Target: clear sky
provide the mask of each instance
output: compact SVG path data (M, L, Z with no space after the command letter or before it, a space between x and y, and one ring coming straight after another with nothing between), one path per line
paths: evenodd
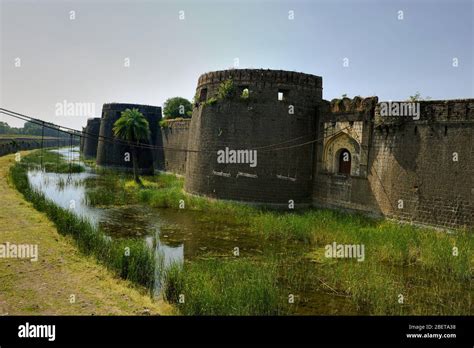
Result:
M377 95L380 100L403 100L419 91L423 97L438 99L472 98L474 94L474 19L473 0L375 0L251 1L247 0L141 1L43 1L0 0L1 6L1 66L0 103L3 107L78 129L86 123L87 115L55 115L57 103L88 103L95 106L95 116L100 116L102 104L108 102L124 102L160 105L169 97L178 96L192 99L199 75L205 72L233 67L236 57L240 68L265 68L297 71L323 76L323 97L328 100L346 94L351 97ZM0 121L6 121L13 126L21 126L23 122L13 122L8 117L0 116ZM130 61L130 67L124 67L127 57ZM71 11L75 11L75 19L71 20Z

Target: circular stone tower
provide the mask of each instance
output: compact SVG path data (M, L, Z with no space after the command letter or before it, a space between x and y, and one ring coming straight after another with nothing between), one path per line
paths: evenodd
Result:
M89 158L95 158L97 154L98 138L99 133L100 129L101 118L91 118L87 120L87 124L84 130L86 134L80 139L83 139L83 153L84 157Z
M318 107L322 100L322 77L295 72L268 70L243 69L211 72L201 75L198 81L188 143L188 155L186 170L185 190L190 193L225 199L252 202L287 207L292 202L296 205L305 205L311 202L313 141L316 137L316 119Z
M138 109L145 117L148 120L150 129L150 140L140 142L143 143L155 145L159 136L159 122L161 119L161 107L135 104L112 103L103 105L100 125L99 138L97 150L97 158L96 162L98 166L108 167L112 167L124 170L133 170L132 153L130 147L114 139L113 127L115 122L120 118L122 112L128 109ZM157 155L157 150L142 148L137 148L139 162L138 167L141 174L153 174Z

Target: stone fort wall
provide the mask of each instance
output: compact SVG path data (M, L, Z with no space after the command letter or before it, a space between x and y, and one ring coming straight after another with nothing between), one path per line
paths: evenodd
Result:
M70 146L70 138L58 138L46 137L41 143L41 139L33 139L19 135L18 137L13 139L0 139L0 156L2 156L20 151L30 150L42 148L55 148L59 147ZM73 146L77 146L80 142L77 137L73 137L73 141L72 142Z
M287 207L290 200L297 205L323 207L356 211L416 223L447 227L473 227L474 220L474 99L433 101L421 101L419 118L404 116L384 116L382 110L386 103L378 101L377 97L334 100L330 102L322 99L322 77L293 72L243 69L212 72L201 75L198 81L193 115L190 120L168 121L168 127L158 129L161 108L128 104L104 104L99 134L112 136L111 126L125 108L138 107L149 120L153 135L153 144L159 148L155 151L141 150L141 168L162 169L186 176L185 190L190 193L218 198ZM218 163L217 152L226 148L233 150L257 150L257 167L252 167L247 163ZM114 166L132 166L123 162L123 145L104 145L99 141L96 163ZM222 98L218 96L219 87L231 78L233 82L233 88L229 96ZM350 166L341 172L341 154L350 153ZM248 97L241 97L245 89Z
M185 175L186 169L187 153L189 133L191 119L185 119L181 120L167 120L167 126L161 128L161 135L163 147L163 158L165 171L167 171L181 175Z
M268 148L268 144L276 144L296 138L298 142L307 141L314 137L318 104L321 100L322 88L322 79L316 76L293 72L245 69L221 71L204 74L199 78L196 94L198 101L194 108L191 121L186 172L185 190L190 193L225 199L287 206L290 199L296 204L310 204L312 192L312 145L284 151L278 150L279 146ZM257 167L252 167L247 163L218 163L217 152L226 148L230 150L257 150ZM221 84L231 78L235 87L230 97L210 103L211 98L218 98L217 93ZM243 90L248 90L248 98L242 98ZM282 100L278 100L280 92ZM289 112L291 105L293 113ZM286 142L285 146L293 144Z
M85 126L84 130L85 134L81 139L81 150L85 158L95 158L97 154L98 137L100 130L101 118L91 118L87 120L86 128Z
M131 158L131 147L118 141L110 140L114 138L113 129L113 125L120 117L122 112L128 109L138 109L148 120L151 133L150 140L141 142L144 143L158 146L162 146L161 139L161 134L159 131L159 122L161 119L161 108L154 106L134 104L111 103L103 105L102 114L100 125L99 138L97 149L97 157L96 162L98 166L117 168L123 170L132 170L133 166ZM160 151L155 151L151 149L139 148L139 164L138 162L139 171L143 174L153 174L155 167L159 167L158 162L160 161L159 156L161 155ZM126 154L130 153L130 161L126 161Z
M319 146L314 187L314 204L318 206L343 208L362 211L410 222L447 227L474 226L474 99L467 100L429 101L420 101L420 116L418 120L404 116L381 116L381 103L371 106L364 115L353 111L343 112L332 105L320 123L340 129L349 126L338 139L326 134L330 146ZM351 175L341 175L330 163L334 157L325 152L330 150L331 144L336 144L334 151L338 148L348 149L353 155Z

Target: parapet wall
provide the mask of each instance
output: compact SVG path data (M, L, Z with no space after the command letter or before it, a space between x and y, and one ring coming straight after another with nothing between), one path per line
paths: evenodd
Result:
M303 73L279 70L251 69L236 69L232 70L225 70L205 73L198 78L197 90L207 86L217 86L222 82L230 78L239 83L257 86L261 89L276 86L282 86L286 85L300 89L322 90L322 77ZM321 95L317 96L321 98Z
M187 150L189 135L189 131L191 119L184 119L182 120L167 120L167 126L161 128L162 141L164 150L164 169L167 171L182 175L185 175L186 170Z
M83 143L82 151L85 158L95 158L97 154L98 138L100 130L101 118L92 118L87 120L87 124L84 130L84 135L81 139Z
M240 97L244 89L247 88L249 92L249 98L246 100L254 104L264 103L262 104L274 103L277 99L279 91L284 93L284 98L287 105L289 101L298 108L313 107L318 101L322 99L322 77L296 72L276 70L250 69L234 69L207 73L200 76L196 90L196 99L201 103L208 99L217 97L218 90L222 83L230 79L234 82L234 97Z
M154 106L134 104L111 103L103 105L101 121L99 134L100 134L97 150L97 166L112 167L124 170L132 170L133 166L131 150L131 147L124 144L114 139L113 127L115 122L120 118L122 112L128 109L137 109L145 116L149 123L151 135L149 141L140 141L143 143L154 145L161 137L159 134L159 122L161 119L161 108ZM143 174L154 174L154 169L157 165L157 158L159 151L143 148L138 148L138 162L139 171Z

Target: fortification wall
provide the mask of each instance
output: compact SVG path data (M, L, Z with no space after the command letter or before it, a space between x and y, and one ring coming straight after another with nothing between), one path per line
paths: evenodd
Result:
M87 124L84 130L85 134L81 139L83 142L83 146L82 150L84 157L89 158L95 158L97 154L98 137L100 130L101 118L92 118L87 120Z
M297 148L281 150L281 147L286 147L314 139L317 111L321 98L322 79L320 77L292 72L263 70L246 70L221 71L204 74L199 79L196 92L199 102L193 109L188 146L189 151L187 160L185 190L191 193L210 196L218 198L259 203L288 205L290 199L298 205L311 203L312 163L312 144ZM252 168L249 163L218 163L218 151L226 149L257 151L257 164ZM205 101L216 97L219 86L228 79L233 79L234 89L230 97L210 103ZM242 92L248 89L248 98L241 98ZM282 144L272 147L267 147L272 144ZM287 142L296 137L297 141ZM277 99L282 92L282 100Z
M408 117L381 117L380 106L376 109L370 160L370 174L368 178L377 204L383 215L403 220L449 227L474 226L474 99L467 100L435 101L420 101L421 114L419 120Z
M316 173L314 187L314 205L358 210L410 222L447 227L461 227L474 225L474 108L474 100L429 101L420 102L420 116L381 116L381 109L387 105L383 101L365 114L351 112L344 114L332 107L327 109L326 115L321 119L321 127L332 126L339 130L348 124L353 127L345 131L346 136L335 137L326 129L325 134L327 138L319 147L317 154ZM341 175L330 162L337 160L335 153L330 153L332 143L353 152L351 174Z
M52 138L44 139L42 145L41 139L32 139L24 138L18 137L20 138L0 140L0 156L6 155L20 151L31 150L41 148L62 147L70 145L70 139L66 138ZM75 138L73 138L73 145L78 145L79 141Z
M161 107L135 104L112 103L103 105L99 135L100 135L97 148L97 158L96 162L98 166L112 167L123 170L133 170L133 163L131 159L131 147L117 141L106 140L114 137L113 130L113 125L120 117L122 112L128 109L136 108L145 116L149 123L151 135L149 141L140 141L143 143L156 145L161 137L159 133L159 122L161 119ZM154 168L158 166L157 161L157 157L160 153L151 149L141 148L137 148L139 161L138 165L140 173L145 174L154 174Z
M164 169L167 171L182 175L185 175L186 169L187 154L186 150L188 145L189 133L191 119L186 119L182 120L167 120L167 126L161 128L161 134L164 151Z
M377 97L361 98L357 97L352 100L348 98L338 99L322 103L318 125L318 140L315 152L315 166L313 205L320 207L339 208L369 212L380 216L381 212L376 210L367 178L369 163L370 138L375 107L378 101ZM351 167L350 174L343 175L338 172L340 153L345 149L351 153Z
M80 153L83 153L85 138L84 136L81 136L80 141ZM82 127L82 132L84 133L86 128L87 127Z

